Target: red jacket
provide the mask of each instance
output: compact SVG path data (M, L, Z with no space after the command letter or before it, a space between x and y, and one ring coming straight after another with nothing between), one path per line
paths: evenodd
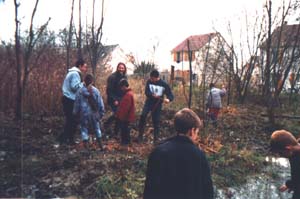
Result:
M128 88L125 92L125 93L121 99L116 113L116 117L122 121L134 122L135 120L135 110L134 95L132 91L132 89Z

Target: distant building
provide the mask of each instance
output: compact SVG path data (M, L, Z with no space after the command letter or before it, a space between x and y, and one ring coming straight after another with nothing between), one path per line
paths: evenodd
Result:
M226 57L230 54L230 50L229 45L225 42L224 38L217 31L216 33L209 33L207 34L190 36L173 48L171 52L173 58L172 63L175 67L175 71L181 70L182 71L186 71L182 74L189 74L190 67L189 60L189 53L190 51L190 56L193 76L193 80L198 86L201 82L203 73L206 73L206 82L221 82L224 77L224 73L225 69L229 67L228 60ZM183 77L187 83L190 80L185 78L189 77L189 75L187 77L181 76L182 79ZM176 74L180 75L180 71Z
M122 48L117 44L118 45L110 45L104 46L104 48L103 52L101 56L101 60L98 62L98 66L105 69L105 71L109 73L115 71L118 63L121 62L125 63L127 68L127 74L129 75L133 74L134 68L135 70L135 66L134 64L135 60L134 56L130 54L126 54Z
M170 73L167 69L160 72L160 78L165 81L168 82L172 81L171 80L171 74Z
M285 90L289 90L291 87L291 83L295 84L296 89L300 90L300 79L299 75L300 61L300 25L298 24L290 25L284 24L278 27L272 32L271 39L271 65L272 63L271 70L271 78L279 78L276 80L270 82L277 82L282 85L284 76L286 72L290 68L289 72L286 78L285 83L282 88ZM264 41L260 47L260 59L262 63L262 66L264 66L266 59L266 53L267 41ZM276 86L281 86L272 84L273 89ZM260 75L262 72L260 69ZM296 79L298 75L298 80Z

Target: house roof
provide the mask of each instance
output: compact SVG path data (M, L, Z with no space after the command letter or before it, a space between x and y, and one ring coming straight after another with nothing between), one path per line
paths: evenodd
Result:
M119 45L117 44L115 45L108 45L102 46L101 52L100 55L100 60L104 60L105 58L106 57L114 51Z
M187 38L174 48L173 49L171 52L177 52L188 51L188 47L187 43L189 43L186 41L189 41L190 49L192 51L201 49L201 48L209 42L209 40L217 35L217 33L207 33L209 34L196 35L190 36Z
M289 47L294 45L297 40L298 40L298 45L300 45L300 35L299 37L300 26L299 24L289 25L285 24L282 26L280 26L275 29L272 33L271 39L272 37L272 42L271 46L275 47L279 45L278 44L279 38L280 40L280 46L284 46ZM265 40L261 46L263 48L267 47L266 46L266 42ZM298 38L297 36L298 34Z
M103 46L103 52L106 54L108 54L112 52L115 48L119 46L118 44L114 45L109 45Z

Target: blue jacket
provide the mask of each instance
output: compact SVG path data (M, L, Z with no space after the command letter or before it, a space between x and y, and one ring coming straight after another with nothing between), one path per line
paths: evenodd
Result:
M73 67L69 69L67 74L64 80L62 88L63 95L68 98L72 100L75 100L76 93L82 86L83 88L83 84L81 81L81 75L80 77L81 72L78 67Z
M88 90L88 88L84 86L76 93L76 97L73 110L73 114L75 115L79 115L80 117L80 123L83 124L87 123L90 117L91 118L96 121L103 117L103 116L105 112L103 100L101 95L98 89L93 86L91 87L92 91L92 94L95 100L97 105L97 111L93 111L91 106L88 101L88 98L91 94Z

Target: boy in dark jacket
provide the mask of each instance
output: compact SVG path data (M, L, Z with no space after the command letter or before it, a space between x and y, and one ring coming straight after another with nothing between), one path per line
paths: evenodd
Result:
M199 129L202 125L202 123L197 115L191 110L186 107L175 114L174 120L174 124L177 135L167 140L155 148L149 156L148 162L144 192L144 199L213 199L213 187L211 177L209 164L203 151L198 148L194 143L198 138L198 133Z
M135 121L135 110L134 95L131 88L129 88L129 84L127 80L126 79L122 79L119 84L119 86L123 92L124 93L122 98L121 99L116 113L116 117L118 118L121 131L121 144L124 145L128 145L130 142L130 132L129 123Z
M151 112L153 127L154 125L154 144L158 139L159 132L160 114L161 116L162 103L168 103L171 101L173 101L174 97L172 92L168 84L164 81L159 78L159 73L157 70L153 70L150 74L150 79L146 82L145 91L146 99L145 104L143 108L139 123L139 135L138 140L141 142L143 138L143 135L147 116L149 112ZM164 95L166 95L166 98L164 98Z
M291 170L291 179L286 181L287 182L278 189L282 192L283 192L287 190L295 192L293 194L293 199L300 199L300 154L295 152L295 151L288 149L290 148L294 148L299 145L299 144L295 137L289 132L285 130L279 130L274 132L273 132L271 136L271 151L280 155L281 156L289 159Z

